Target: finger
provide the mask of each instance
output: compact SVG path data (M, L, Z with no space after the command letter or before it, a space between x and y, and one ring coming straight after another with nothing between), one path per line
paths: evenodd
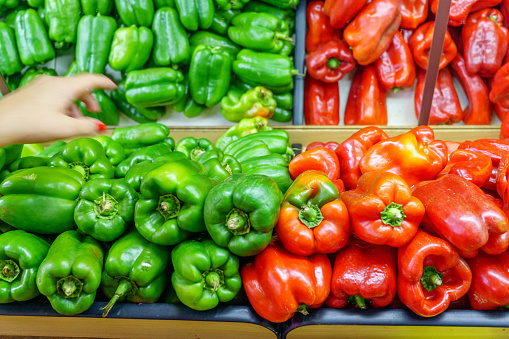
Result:
M87 117L75 118L61 116L62 118L59 129L57 138L65 139L66 138L81 136L94 135L100 131L105 130L105 125L100 121L96 119Z
M79 100L83 102L88 110L91 112L100 112L101 108L99 104L91 92L85 91L81 96L77 98Z
M68 116L75 118L79 118L83 117L83 115L77 104L73 102L69 108L68 112Z
M84 93L94 89L100 89L113 90L117 88L116 84L112 80L105 76L100 74L82 73L77 75L69 78L64 78L69 81L69 89L74 97L79 97L84 94Z

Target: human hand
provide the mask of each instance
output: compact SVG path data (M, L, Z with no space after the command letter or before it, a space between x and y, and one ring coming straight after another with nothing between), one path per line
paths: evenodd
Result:
M43 75L39 76L26 86L11 93L0 100L0 147L12 144L17 144L45 142L85 135L90 135L106 129L105 125L96 119L83 116L75 102L77 100L82 101L90 112L100 112L100 107L92 95L90 90L99 89L106 89L111 90L116 89L115 83L105 76L96 74L83 73L72 77L54 77Z

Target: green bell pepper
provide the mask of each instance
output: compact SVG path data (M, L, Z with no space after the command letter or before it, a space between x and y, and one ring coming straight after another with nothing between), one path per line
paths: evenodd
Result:
M0 0L0 16L4 16L2 15L6 12L9 12L10 10L15 8L19 6L20 0Z
M197 31L190 36L189 41L191 46L191 50L193 53L197 46L202 45L208 45L214 47L220 47L230 55L232 62L235 61L237 54L240 52L241 48L240 46L230 40L229 38L215 34L211 32L203 31Z
M17 171L4 180L0 186L0 208L0 219L19 229L40 234L57 234L75 228L73 213L76 206L78 197L84 182L82 176L77 172L66 168L48 167L37 167Z
M239 14L242 11L233 9L227 10L222 10L216 9L211 27L210 26L210 31L223 36L227 36L227 32L231 22L235 16Z
M4 147L0 149L0 159L0 164L4 163L3 164L3 168L5 168L11 164L13 162L20 157L23 149L24 144L12 144L14 145L9 145Z
M129 157L120 163L117 167L115 171L115 176L118 178L123 178L131 167L139 163L147 160L152 161L156 158L160 156L168 154L173 152L170 145L164 142L157 144L148 146L141 149L132 153Z
M58 76L57 72L53 69L48 68L44 67L40 67L36 68L30 68L26 70L21 79L18 87L22 87L26 85L35 79L37 76L41 75Z
M258 174L267 176L274 180L283 194L286 192L293 182L288 170L288 164L285 158L279 154L269 154L241 161L239 159L242 169L242 173L248 175Z
M254 50L273 53L280 53L284 46L284 41L292 40L289 36L289 28L285 21L281 20L272 14L262 13L247 12L238 15L234 17L228 30L228 35L232 41L246 48Z
M190 31L195 31L199 29L208 29L212 25L214 17L215 9L214 5L213 0L175 0L176 7L179 14L180 20L185 28Z
M110 92L110 98L114 101L116 105L118 110L131 119L141 124L151 122L155 122L165 114L165 110L164 107L136 107L127 102L126 96L125 81L123 80L117 84L118 88L115 90Z
M23 67L20 58L16 45L14 30L5 23L0 21L0 73L4 76L8 75L9 76L22 71Z
M235 151L226 151L225 149L226 154L230 155L234 157L241 163L249 160L268 155L272 154L266 144L259 140L254 140L247 142L243 143L241 148Z
M169 136L170 132L169 128L163 124L155 123L147 123L147 124L118 128L114 129L112 133L112 139L118 142L127 149L132 148L143 147L160 143L164 141Z
M190 95L189 88L188 74L187 73L184 75L184 79L185 91L183 97L178 101L173 104L172 103L172 107L176 112L183 113L186 117L191 118L201 115L207 108L206 106L196 103Z
M95 299L97 291L100 286L104 255L101 245L91 237L83 235L78 231L71 230L60 234L53 242L46 257L41 264L37 273L37 286L40 292L48 298L53 309L62 315L73 315L83 313L91 307Z
M12 76L7 76L5 79L6 83L8 87L11 92L17 89L22 78L22 73L18 72L11 75Z
M78 22L80 18L81 12L80 0L45 0L45 10L44 16L46 23L49 28L48 33L50 40L54 41L57 49L64 47L64 45L74 43L76 42Z
M281 200L283 196L279 188L273 180L263 175L255 175L233 174L211 190L206 199L204 208L205 222L207 230L216 244L223 247L227 247L232 253L242 257L256 255L268 246L272 237L272 232L278 220Z
M187 158L192 160L196 160L208 150L213 150L214 146L212 142L208 139L204 138L197 139L193 137L185 137L179 141L176 145L176 150L185 154Z
M91 93L98 103L101 109L101 112L91 112L87 109L85 104L83 102L79 102L78 105L82 114L89 117L95 118L101 121L105 124L109 126L117 126L120 120L118 111L116 106L112 99L102 90L95 90Z
M154 5L153 0L115 0L116 9L123 23L127 26L133 26L131 25L150 27L154 16Z
M166 7L157 10L152 27L155 36L155 40L153 54L153 60L156 66L174 66L185 65L189 63L191 56L191 52L188 35L185 29L181 23L177 12L174 8Z
M36 284L37 272L48 251L50 245L45 241L36 235L20 230L13 230L6 233L0 234L0 303L9 303L15 301L26 301L34 298L40 294Z
M295 10L291 9L281 9L260 1L253 0L245 5L242 12L249 12L266 13L271 14L286 22L288 26L290 31L291 36L295 31L296 18L296 14Z
M31 156L36 156L41 152L44 150L44 146L38 143L35 143L31 144L24 144L22 150L21 155L20 153L20 158Z
M218 9L224 10L237 9L241 9L251 0L214 0L215 3Z
M213 184L210 178L200 173L196 168L193 161L186 159L181 160L170 162L147 173L141 184L140 192L142 196L136 205L135 216L135 225L139 232L148 240L157 244L167 246L174 245L185 240L189 236L189 232L205 232L203 209L205 199Z
M262 1L278 8L285 9L291 9L295 8L299 4L299 0L260 0Z
M117 23L112 17L104 16L99 16L85 15L80 20L78 26L77 41L75 50L77 71L78 72L103 73L108 60L114 34L117 28Z
M131 186L121 180L109 179L94 179L87 182L84 186L80 194L80 199L74 212L74 218L79 230L99 241L106 242L113 241L120 237L125 231L134 218L134 209L137 198L137 194Z
M22 169L32 168L36 167L47 166L49 162L49 157L30 156L26 156L28 157L19 158L12 163L11 163L9 167L9 171L13 172Z
M230 89L225 97L221 101L221 114L229 121L234 122L238 122L243 119L259 116L270 118L273 116L277 106L277 103L273 96L272 92L263 87L259 86L245 92L235 86L230 86Z
M10 231L15 230L15 228L8 224L2 221L0 221L0 234L6 233Z
M101 287L107 298L110 298L109 304L100 309L104 309L103 317L106 317L114 305L117 301L122 302L126 301L134 303L153 303L157 301L165 289L168 284L168 276L166 272L170 259L170 248L157 245L146 240L135 230L133 230L116 241L110 249L107 255L102 276Z
M114 177L114 169L111 163L107 157L103 147L99 141L85 137L72 140L57 154L50 159L50 166L70 168L78 172L85 181L96 178L105 178L109 179Z
M254 140L260 141L266 144L271 152L279 154L284 155L288 154L292 156L294 155L289 144L289 136L287 132L283 130L271 130L247 135L242 137L237 140L231 142L224 150L224 154L231 154L235 156L238 152L240 152L246 148L246 144Z
M113 0L81 0L81 6L84 15L96 15L109 16L113 8Z
M210 238L202 241L189 240L179 244L171 251L171 258L174 269L172 276L172 285L180 301L185 305L193 309L202 311L212 309L217 306L220 302L227 302L233 299L242 287L242 283L239 271L239 258L231 253L226 249L219 247Z
M228 91L231 73L231 59L229 53L220 47L213 47L205 45L198 45L195 50L192 57L189 73L189 88L191 96L196 103L211 107L217 105Z
M92 138L99 142L103 146L106 156L110 161L113 166L115 166L122 162L126 157L125 151L123 146L118 142L114 140L108 136L99 136Z
M207 170L207 174L216 184L224 180L231 175L235 173L241 173L242 169L240 163L232 156L228 155L224 155L222 151L214 148L214 149L207 151L200 156L196 161L204 165Z
M231 142L243 136L254 133L259 133L257 132L272 130L272 129L268 124L268 119L261 117L254 117L256 118L243 119L237 124L228 129L225 133L218 138L215 145L218 149L223 150Z
M182 98L185 92L185 87L183 83L184 79L183 73L171 68L152 68L148 69L140 70L128 72L125 85L127 91L126 94L127 101L134 106L146 107L163 106L173 104Z
M44 63L55 58L55 51L49 39L48 34L41 19L36 11L32 8L20 11L16 14L16 23L15 34L17 46L21 61L24 65L33 66L40 63Z
M293 76L299 72L294 67L292 59L287 56L269 53L260 53L247 49L243 49L238 55L232 66L233 72L243 81L251 85L262 86L277 94L289 92L293 89Z
M175 8L175 4L174 0L154 0L154 4L156 9L159 9L165 7Z
M54 143L45 148L45 149L38 154L36 155L39 157L52 157L63 149L67 143L64 141L58 141Z
M110 53L109 56L109 64L111 68L117 71L123 71L128 72L142 68L149 59L154 42L153 32L147 27L141 27L131 26L117 29L114 35Z
M28 0L27 2L30 7L35 8L39 8L44 6L44 0Z

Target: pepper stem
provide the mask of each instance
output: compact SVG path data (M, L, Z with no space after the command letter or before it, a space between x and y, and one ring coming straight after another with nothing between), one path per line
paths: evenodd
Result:
M296 312L300 313L304 315L309 315L309 312L307 310L308 305L302 304L300 304L297 309Z
M274 35L274 40L284 40L293 43L295 43L295 40L283 33L276 32Z
M362 309L366 309L366 301L369 301L369 299L366 299L361 296L359 295L361 294L358 294L354 296L349 296L348 301L348 303L355 305Z
M80 173L86 181L88 181L90 174L90 168L82 162L75 162L68 164L68 168L72 169Z
M330 58L327 63L327 67L331 69L337 69L341 64L341 62L336 58Z
M231 175L233 174L233 172L229 164L227 163L226 163L223 165L226 171Z
M299 212L299 220L310 229L315 227L319 225L324 219L319 207L315 205L310 202L308 202L308 204L301 207L300 211Z
M202 274L202 279L204 288L210 290L214 292L216 291L225 283L224 278L224 273L221 269L211 268Z
M110 300L108 304L104 307L100 308L100 310L105 310L102 315L102 317L107 317L107 316L109 312L118 300L119 298L123 296L129 292L133 289L133 284L127 279L124 279L120 280L117 288L114 295Z
M1 260L0 263L0 279L5 281L9 283L15 280L18 276L20 272L20 269L17 263L10 259L6 259L8 260Z
M399 204L393 202L386 206L386 208L381 213L381 219L384 224L394 227L398 227L401 226L406 216L403 211L403 205Z
M243 211L237 208L233 208L226 217L226 226L231 233L235 235L243 235L249 233L250 229L250 223L248 215Z
M118 212L118 203L115 198L110 195L103 192L103 195L95 200L94 201L94 209L97 217L103 219L112 219Z
M424 268L422 277L421 278L421 283L425 289L429 292L435 289L443 284L443 273L439 272L434 266L428 266Z
M83 288L83 283L77 278L71 275L63 278L57 281L57 293L61 294L65 299L75 298L80 296Z
M177 217L179 214L181 206L180 201L175 194L170 194L168 195L162 196L159 198L159 202L157 210L160 212L163 217L167 220Z
M489 16L488 19L490 19L496 23L497 25L499 24L498 20L496 16L492 15L493 16Z
M403 89L403 87L395 87L394 86L393 91L395 94L399 92L399 91Z
M190 153L190 159L194 161L195 161L200 158L200 156L204 154L206 152L205 149L204 149L200 147L195 147L197 148L192 149Z

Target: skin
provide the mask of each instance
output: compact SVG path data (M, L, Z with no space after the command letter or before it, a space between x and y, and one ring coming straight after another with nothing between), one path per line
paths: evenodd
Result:
M115 83L105 76L94 74L81 74L73 77L57 77L42 75L38 77L28 85L9 94L0 100L0 147L13 144L48 142L56 140L96 134L106 129L105 125L97 119L84 117L75 102L77 100L82 101L90 112L100 112L100 107L91 94L91 89L101 89L112 90L116 89Z

